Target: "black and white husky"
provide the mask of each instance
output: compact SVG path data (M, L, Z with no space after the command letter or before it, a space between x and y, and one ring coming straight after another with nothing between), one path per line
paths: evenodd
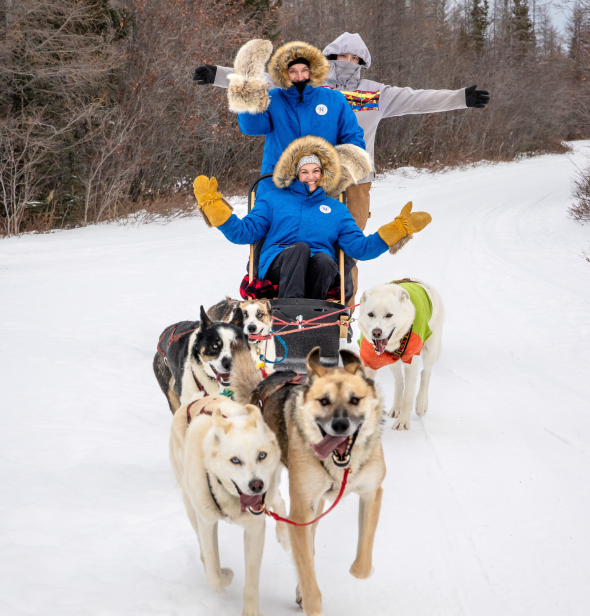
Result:
M232 364L231 343L238 339L245 340L242 310L237 306L229 322L213 322L201 305L200 311L201 321L183 321L169 326L160 336L156 353L153 362L154 373L173 413L182 405L204 396L218 394L223 389L229 387Z
M257 365L264 364L263 370L269 375L273 370L273 364L276 359L275 341L273 337L260 341L252 336L268 336L272 328L272 309L269 301L265 299L240 301L227 297L225 299L208 309L207 313L209 317L215 321L229 321L238 306L242 310L244 319L244 332L248 339L253 357Z

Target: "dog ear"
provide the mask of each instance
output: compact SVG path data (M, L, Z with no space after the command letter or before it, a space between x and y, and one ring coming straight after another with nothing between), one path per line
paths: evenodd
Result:
M209 317L204 309L203 305L201 305L200 310L201 330L203 330L207 329L211 327L213 323L211 319Z
M221 409L218 407L213 410L212 415L213 424L217 429L222 430L226 435L231 427L231 423L223 416Z
M248 423L255 425L259 422L263 420L262 415L260 410L257 406L250 404L246 404L244 408L245 408L248 414Z
M409 300L410 300L410 296L406 289L403 289L401 286L400 288L401 292L399 297L399 301L402 302Z
M308 354L307 359L307 368L310 379L317 376L322 377L329 371L321 365L320 360L320 348L321 347L317 346Z
M241 329L243 329L244 325L244 317L242 309L238 306L235 309L231 320L230 323L236 326Z
M341 349L339 352L343 365L344 369L351 374L355 374L359 369L363 369L363 365L359 357L354 353L345 349Z
M366 302L367 297L367 293L365 292L363 292L360 299L360 303L361 305Z

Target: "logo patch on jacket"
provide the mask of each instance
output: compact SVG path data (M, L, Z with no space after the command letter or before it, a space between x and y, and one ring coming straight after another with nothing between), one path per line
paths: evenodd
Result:
M319 209L320 209L321 212L327 214L331 212L331 208L329 206L325 205L320 205Z
M323 104L320 104L316 106L316 110L315 108L317 114L322 116L326 114L328 110L327 106Z
M354 112L379 110L380 90L374 92L368 91L354 90L356 91L340 91L345 97L348 103ZM331 89L327 86L322 86Z

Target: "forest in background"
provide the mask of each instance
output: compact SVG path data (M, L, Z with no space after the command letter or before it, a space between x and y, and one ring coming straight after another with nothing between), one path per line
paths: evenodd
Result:
M441 0L282 0L0 0L0 234L5 235L70 227L118 218L140 210L153 215L172 215L189 209L192 179L200 174L217 176L224 192L242 192L259 173L264 139L241 135L235 116L227 111L226 91L212 86L196 86L190 78L191 69L203 63L231 65L239 47L253 37L269 38L276 45L289 40L305 40L321 49L344 31L360 33L371 52L374 63L364 76L390 85L455 89L475 84L490 91L492 99L487 109L409 116L382 121L377 135L376 162L379 170L408 165L436 168L482 160L509 160L522 155L564 151L563 140L590 138L590 0L583 0L570 7L567 31L560 34L552 23L547 6L530 5L527 0L473 0L451 3ZM584 211L584 198L590 203L590 174L581 173L578 220L590 220L590 208Z

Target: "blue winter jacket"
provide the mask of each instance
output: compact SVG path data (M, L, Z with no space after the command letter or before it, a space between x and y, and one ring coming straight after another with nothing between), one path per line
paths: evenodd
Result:
M239 125L243 134L266 137L262 165L261 174L272 173L279 158L290 143L298 138L310 135L321 137L333 145L349 143L366 149L363 129L358 126L357 118L341 92L323 88L314 88L307 85L302 94L302 101L299 103L299 94L294 86L286 90L277 88L270 91L270 105L266 111L258 114L242 113L238 115ZM272 188L272 183L268 180L261 183L258 191L259 195Z
M236 244L251 244L267 236L260 254L258 270L260 278L264 278L269 267L275 258L287 247L297 242L304 242L310 247L312 256L318 252L323 252L335 258L334 243L338 244L348 256L360 260L369 260L375 258L388 250L388 246L377 233L365 237L345 205L339 201L326 196L322 188L318 188L310 194L307 185L295 180L288 188L269 190L264 196L257 199L255 206L248 215L241 220L234 214L222 225L218 227L228 240Z

